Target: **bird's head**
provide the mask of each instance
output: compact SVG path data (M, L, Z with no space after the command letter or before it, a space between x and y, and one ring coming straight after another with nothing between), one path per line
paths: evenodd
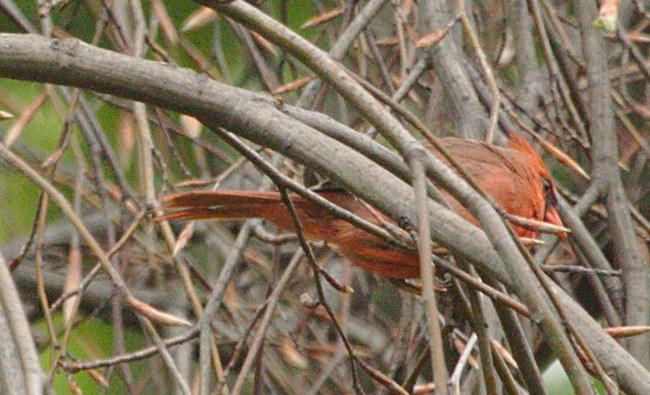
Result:
M564 226L557 209L557 191L549 172L541 157L524 137L520 134L516 132L511 132L509 138L509 147L528 156L531 165L539 178L539 192L544 202L544 216L542 219L546 222L559 226ZM565 238L566 234L559 234L558 237Z

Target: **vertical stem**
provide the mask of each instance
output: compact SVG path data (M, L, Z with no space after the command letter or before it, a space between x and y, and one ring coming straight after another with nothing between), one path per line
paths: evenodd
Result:
M424 167L416 152L411 162L411 167L413 175L413 185L415 192L416 206L418 210L418 249L420 264L420 271L422 282L422 296L425 301L429 332L429 338L436 395L446 395L448 375L445 360L441 330L438 318L439 314L435 297L433 281L434 273L434 266L432 261L431 238L427 200L426 175Z

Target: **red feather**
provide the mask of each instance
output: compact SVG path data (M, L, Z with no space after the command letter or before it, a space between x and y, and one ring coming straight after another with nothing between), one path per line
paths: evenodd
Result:
M512 132L509 148L497 147L480 142L453 138L440 139L443 146L500 206L510 214L543 221L562 226L562 222L554 206L555 189L548 171L539 155L521 135ZM394 247L380 239L334 216L322 207L295 194L290 194L308 238L326 240L353 264L386 277L401 279L419 277L419 267L417 254ZM209 219L227 220L251 218L262 218L274 222L281 228L293 230L293 220L282 202L278 192L241 191L195 191L164 196L163 206L168 212L159 220L174 219L190 220ZM323 197L371 222L379 224L378 215L382 216L381 220L392 222L388 217L372 212L358 200L344 191L319 192ZM451 196L447 195L451 205L463 218L477 225L477 220ZM515 225L518 235L524 237L537 237L537 232Z

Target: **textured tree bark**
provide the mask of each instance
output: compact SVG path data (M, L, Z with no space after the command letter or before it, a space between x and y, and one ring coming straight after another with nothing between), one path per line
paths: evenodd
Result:
M625 310L625 325L647 325L650 318L650 264L641 253L632 222L629 202L624 189L618 166L618 148L612 99L610 95L611 87L609 80L604 38L601 31L596 29L593 23L598 14L595 3L589 1L581 0L576 2L580 22L582 43L587 73L590 112L588 110L589 130L593 144L593 172L594 182L606 202L610 232L614 240L615 258L623 272L623 278L626 301ZM626 341L629 352L642 364L647 367L650 363L650 342L647 335L630 338Z
M457 44L451 36L444 39L433 48L430 54L436 74L440 79L444 88L445 96L449 98L455 115L459 121L457 131L459 135L465 138L480 140L484 139L488 127L486 113L473 89L471 82L464 68L462 60L463 55ZM419 3L420 16L419 25L419 33L423 36L440 30L454 18L454 13L450 11L446 1L428 0ZM457 29L463 28L458 24Z
M41 370L40 363L29 325L24 313L18 293L3 256L0 253L0 392L7 394L20 394L39 395L43 394L45 376Z

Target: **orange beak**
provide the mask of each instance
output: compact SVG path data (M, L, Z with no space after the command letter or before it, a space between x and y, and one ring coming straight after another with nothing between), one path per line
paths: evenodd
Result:
M556 207L547 207L544 219L544 221L558 226L564 226L559 214L555 208ZM559 238L564 239L567 237L566 233L560 233L555 235L559 237Z

